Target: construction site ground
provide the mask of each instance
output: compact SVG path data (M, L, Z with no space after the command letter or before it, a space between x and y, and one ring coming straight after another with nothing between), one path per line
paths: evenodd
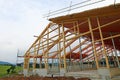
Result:
M12 76L1 78L0 79L1 80L91 80L87 78L79 78L75 79L74 77L43 77L35 76L25 77L21 75L16 75L18 76Z

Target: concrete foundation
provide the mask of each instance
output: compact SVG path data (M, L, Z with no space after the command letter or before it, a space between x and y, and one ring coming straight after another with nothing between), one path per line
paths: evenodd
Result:
M40 76L46 76L47 74L47 70L45 69L39 69L38 71L37 69L37 74Z
M25 77L29 77L28 70L29 69L25 69L24 68L23 73Z
M98 70L98 74L99 74L102 80L111 80L110 69L104 68L99 68Z
M23 72L24 76L27 77L34 75L43 76L47 76L47 70L45 69L35 69L31 71L29 71L26 69L24 69Z
M47 70L45 69L34 69L33 71L33 75L43 76L47 76Z
M37 75L37 71L36 73L37 69L34 69L32 73L32 75Z
M60 76L65 76L66 70L64 69L60 69Z
M46 69L35 69L31 71L28 71L28 69L24 69L23 73L25 77L28 77L32 75L36 75L45 77L46 76L50 77L53 76L71 76L77 78L82 78L87 77L91 79L92 80L120 80L120 69L118 68L113 68L109 69L105 68L100 68L97 70L89 70L77 72L66 72L66 70L64 69L60 69L60 72L55 74L50 73L48 74Z
M97 71L98 70L88 70L86 71L73 72L68 72L64 75L67 76L71 76L75 78L85 78L86 77L91 79L92 80L102 80L99 75Z

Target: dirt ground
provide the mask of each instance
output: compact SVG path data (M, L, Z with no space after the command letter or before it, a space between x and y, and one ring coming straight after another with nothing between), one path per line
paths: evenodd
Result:
M0 80L91 80L87 78L80 78L76 79L72 77L42 77L34 76L28 77L16 76L12 76L14 77L10 77L0 78Z

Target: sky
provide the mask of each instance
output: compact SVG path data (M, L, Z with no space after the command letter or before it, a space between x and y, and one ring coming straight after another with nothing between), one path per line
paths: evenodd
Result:
M70 6L70 4L74 4L79 3L87 0L0 0L0 61L6 61L12 63L16 63L18 48L20 53L20 54L24 54L30 46L35 40L37 38L33 37L34 35L38 36L45 28L49 22L45 16L44 18L44 14L49 13L47 12L57 10L59 9ZM106 1L99 3L100 4L96 6L97 7L108 5L114 2L114 0L106 0ZM75 10L72 12L79 12L82 10L86 10L90 8L95 8L95 7L95 5L83 8L79 10ZM120 0L115 0L118 2L120 2ZM92 3L93 0L91 0ZM54 17L53 15L52 17Z

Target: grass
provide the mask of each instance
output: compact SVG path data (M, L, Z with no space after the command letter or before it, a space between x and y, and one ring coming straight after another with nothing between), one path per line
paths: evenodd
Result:
M2 77L6 75L7 75L7 71L5 71L11 67L9 66L0 65L0 77Z
M0 78L4 77L8 75L7 73L7 69L8 69L12 66L8 66L0 65ZM19 67L19 66L15 68L15 72L13 73L8 74L10 75L14 74L18 74L18 72L22 70L22 67Z

